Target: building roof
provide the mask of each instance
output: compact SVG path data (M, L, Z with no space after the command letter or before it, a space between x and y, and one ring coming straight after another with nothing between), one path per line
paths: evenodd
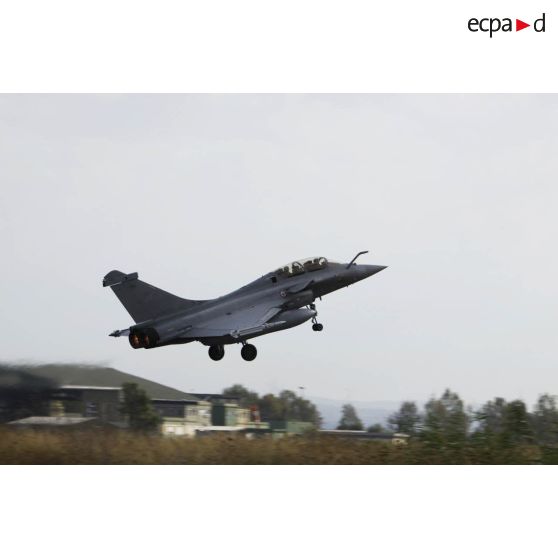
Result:
M62 385L58 388L63 389L69 390L73 389L80 390L97 390L118 391L121 389L121 386L117 387L97 386L74 385Z
M200 400L195 396L144 378L123 372L113 368L93 365L67 364L50 364L48 365L35 365L7 367L3 366L0 375L0 385L15 385L20 381L19 377L27 378L31 376L39 381L54 383L55 387L68 386L85 389L104 388L120 388L123 383L130 382L135 383L153 399L182 400Z
M94 421L97 419L93 417L69 417L61 416L63 417L40 416L31 416L28 417L9 422L8 425L43 426L67 426L79 424Z

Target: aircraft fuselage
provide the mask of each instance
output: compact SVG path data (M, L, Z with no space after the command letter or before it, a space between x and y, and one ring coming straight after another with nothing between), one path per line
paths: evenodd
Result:
M132 348L153 348L167 345L188 343L194 341L210 346L210 356L215 360L222 358L224 345L238 343L245 345L248 339L297 326L309 320L314 322L313 329L320 332L323 326L316 321L317 312L314 303L316 299L369 277L383 270L385 266L356 264L352 262L348 264L329 262L323 257L296 262L267 274L235 291L215 299L200 301L181 299L138 280L137 274L127 275L114 271L105 277L104 286L111 286L121 301L136 320L136 324L126 330L113 332L112 336L120 336L127 332ZM165 310L157 316L157 304ZM149 319L137 320L146 314Z

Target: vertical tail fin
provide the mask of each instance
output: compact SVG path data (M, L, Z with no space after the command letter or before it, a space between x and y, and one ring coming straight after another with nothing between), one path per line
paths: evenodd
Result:
M156 318L166 314L170 314L189 309L204 301L196 301L181 298L142 281L138 279L138 273L125 274L114 269L103 278L103 287L110 287L133 319L137 323Z

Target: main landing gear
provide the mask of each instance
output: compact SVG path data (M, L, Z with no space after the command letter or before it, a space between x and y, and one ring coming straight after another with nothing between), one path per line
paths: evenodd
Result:
M246 361L252 361L256 358L257 354L257 350L254 345L243 342L241 353L242 358ZM224 357L225 351L223 345L211 345L208 350L208 354L210 358L214 361L219 361Z
M312 319L312 330L318 332L323 330L323 324L317 322L317 311L316 313L316 317L315 315ZM310 304L309 307L312 310L316 310L316 308L315 304Z
M244 360L248 361L252 361L256 358L257 354L257 350L255 346L251 344L244 343L241 350L241 355Z
M212 360L217 361L221 360L224 356L225 352L224 347L223 345L211 345L209 348L208 352L209 356Z

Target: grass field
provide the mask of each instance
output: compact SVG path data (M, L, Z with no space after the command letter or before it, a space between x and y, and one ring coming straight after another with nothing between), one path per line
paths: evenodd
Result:
M461 447L432 448L418 442L412 442L405 446L397 446L381 441L344 440L321 436L293 437L279 439L263 438L249 440L241 437L167 438L124 432L83 431L63 432L15 431L4 429L0 431L0 464L7 464L546 464L558 463L558 450L531 445L505 448L489 447L468 444Z

